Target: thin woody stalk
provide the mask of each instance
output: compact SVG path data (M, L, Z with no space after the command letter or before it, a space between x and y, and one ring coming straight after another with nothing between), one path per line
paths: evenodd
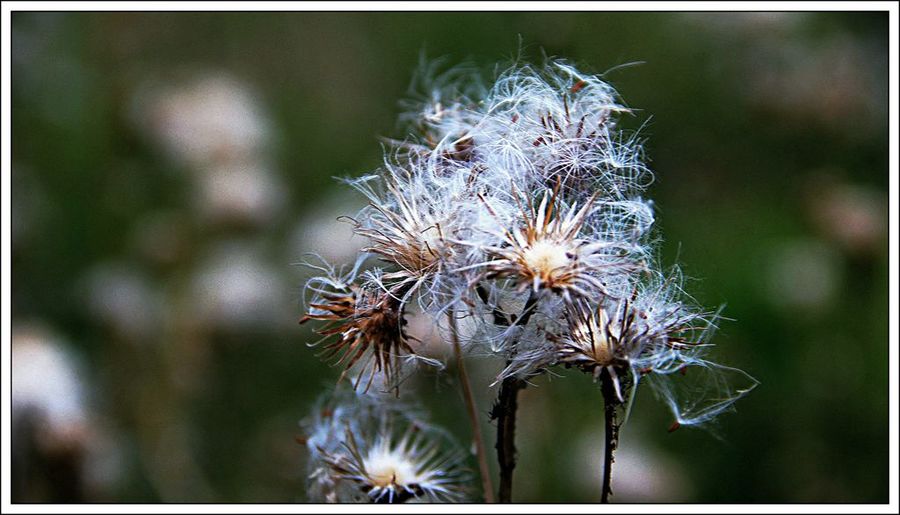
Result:
M601 389L604 401L604 416L605 420L604 443L604 456L601 499L601 503L609 503L609 498L612 494L611 485L611 471L614 460L614 452L617 448L619 427L617 423L617 416L616 411L618 404L618 400L616 396L613 380L608 371L604 369L601 375Z
M527 385L524 381L515 377L508 377L502 381L498 397L493 412L497 420L497 438L495 447L497 451L500 474L500 481L498 493L498 503L511 503L513 473L516 465L515 430L518 392ZM534 312L538 296L533 291L527 301L520 316L512 320L511 326L525 326ZM511 364L516 351L516 341L511 346L510 357L507 361L507 367Z
M507 378L502 383L496 404L497 422L497 434L496 447L500 469L500 482L498 494L499 503L511 503L513 471L516 465L515 430L518 392L524 387L524 382L516 378Z
M484 443L479 424L475 402L467 372L465 366L460 344L458 330L454 313L450 312L448 316L451 337L463 395L471 425L482 482L485 502L490 504L495 502L491 477Z

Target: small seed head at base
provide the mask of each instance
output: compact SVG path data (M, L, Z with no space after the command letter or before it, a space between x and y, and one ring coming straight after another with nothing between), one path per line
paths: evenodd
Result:
M365 458L366 468L370 480L374 487L383 489L403 485L417 483L417 474L413 463L401 453L386 447L373 449Z
M329 487L325 493L340 502L402 503L410 501L441 502L458 502L465 499L467 490L464 486L470 475L462 466L464 453L445 433L433 426L426 424L413 406L404 403L379 400L367 396L355 397L344 395L338 397L334 413L340 414L340 419L318 417L306 425L315 436L307 444L311 453L311 488L317 499L322 497L323 485Z

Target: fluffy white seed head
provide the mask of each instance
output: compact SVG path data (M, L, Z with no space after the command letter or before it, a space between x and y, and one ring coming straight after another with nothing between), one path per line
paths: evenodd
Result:
M664 378L691 365L713 370L705 356L715 317L696 308L680 289L678 277L663 279L654 261L654 204L644 196L654 177L645 162L640 132L622 129L618 119L632 112L602 77L583 73L564 60L550 59L542 67L517 63L498 74L488 86L466 67L436 74L436 66L425 67L415 86L419 89L401 119L409 129L403 140L388 140L383 167L372 174L349 181L370 203L354 217L356 233L365 239L357 269L378 260L378 266L361 273L354 287L324 275L310 283L331 288L331 294L317 287L309 318L344 324L324 329L339 336L350 362L374 355L374 364L393 363L397 354L415 358L405 340L402 322L410 303L438 326L447 314L458 313L471 322L465 337L481 345L464 345L468 352L499 355L508 364L498 378L526 378L558 364L573 366L597 376L605 370L614 377L620 398L645 375ZM661 385L656 389L684 423L701 422L730 405L739 395L724 395L718 407L687 406L677 388ZM384 450L377 462L403 476L392 447ZM393 317L384 318L379 302L389 306ZM363 292L372 297L363 307L357 303ZM367 354L368 349L386 349L391 352ZM397 321L385 330L384 321Z
M312 417L303 423L309 435L306 441L310 454L310 496L312 501L348 502L399 503L413 500L429 502L458 502L465 499L466 491L464 484L469 478L468 472L462 467L463 451L438 428L428 425L413 406L391 400L339 393L328 401L321 403Z

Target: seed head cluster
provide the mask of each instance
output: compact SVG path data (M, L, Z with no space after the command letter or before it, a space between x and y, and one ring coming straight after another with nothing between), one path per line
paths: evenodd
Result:
M757 384L741 371L717 365L705 358L718 314L701 309L684 293L678 270L664 270L658 265L653 203L644 196L654 177L645 163L639 132L620 129L620 118L633 113L601 76L582 73L566 61L551 58L541 67L518 63L497 74L492 85L484 85L479 75L460 69L438 74L429 66L417 78L403 120L410 130L404 139L387 141L383 166L374 173L345 181L366 197L369 205L350 219L356 232L368 241L350 272L320 265L321 275L308 281L311 300L304 320L321 320L325 355L356 377L354 387L365 392L375 383L395 389L416 363L436 363L416 354L415 338L406 332L405 319L411 308L433 317L435 326L442 327L448 314L468 319L474 329L462 344L474 356L497 356L505 365L497 380L513 376L523 380L558 366L577 368L597 378L606 370L623 404L647 376L680 425L702 424L728 408ZM340 459L322 458L344 480L372 479L373 465L363 465L365 453L359 449ZM380 479L370 484L370 496L397 500L412 494L376 473ZM385 460L413 444L403 439L375 445ZM396 481L411 475L396 468ZM351 437L347 450L359 446Z

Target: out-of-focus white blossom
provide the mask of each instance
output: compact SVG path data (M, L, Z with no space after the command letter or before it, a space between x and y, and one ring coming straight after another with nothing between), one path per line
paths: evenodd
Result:
M138 122L149 130L174 159L194 169L201 169L221 163L253 160L268 142L270 130L257 100L247 87L236 79L224 74L209 74L190 81L149 87L136 98Z
M238 331L277 326L282 320L281 314L285 299L289 298L277 273L266 265L263 257L244 242L233 241L224 243L212 250L207 258L199 267L192 284L192 305L201 324L233 331Z
M202 220L207 222L243 225L258 227L274 220L280 213L285 203L285 186L277 175L268 168L252 162L236 162L218 165L205 170L198 177L195 206Z
M77 486L86 490L73 493L93 498L103 498L120 485L125 459L119 436L112 425L93 410L84 368L77 356L62 338L40 322L14 322L11 338L11 383L13 441L16 446L13 453L22 453L25 468L47 461L59 467L72 467L71 471L84 481ZM19 469L14 465L13 474L28 474L27 470Z
M12 415L14 419L29 415L35 416L40 437L46 441L72 442L82 446L85 442L89 416L86 404L86 393L82 372L74 357L57 335L42 325L30 323L15 323L13 327L11 341L11 387Z
M256 227L272 222L281 212L286 200L286 189L280 178L270 166L269 143L271 130L261 105L248 85L226 74L206 74L187 81L149 85L135 95L133 114L139 128L157 142L174 160L188 170L194 183L194 209L204 223L246 225Z
M163 323L164 310L161 293L155 289L149 279L142 274L140 269L125 263L103 263L93 267L85 278L82 285L86 298L86 306L93 317L100 323L106 326L116 335L138 343L154 340L160 333Z
M292 232L289 250L292 260L314 249L316 254L328 262L340 265L348 265L354 262L360 249L365 245L366 240L355 233L355 225L346 217L347 213L358 212L365 203L359 198L343 192L326 198L311 210L297 223Z

